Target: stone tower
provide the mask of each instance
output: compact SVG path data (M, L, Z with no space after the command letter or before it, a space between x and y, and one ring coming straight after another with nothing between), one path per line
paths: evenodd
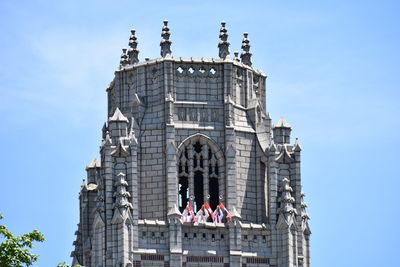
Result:
M291 127L282 117L274 127L266 108L266 75L252 67L250 44L247 32L243 37L241 54L234 52L234 58L230 57L228 34L225 22L221 23L219 48L219 58L192 58L172 57L169 23L164 21L161 37L161 58L139 61L138 40L133 29L131 33L128 49L123 49L120 65L107 91L108 97L108 118L102 130L103 139L100 148L100 160L95 159L87 167L87 179L80 189L80 220L76 234L75 249L72 253L73 263L91 267L187 266L260 267L310 267L310 232L304 199L301 189L300 161L301 149L297 140L292 144L290 140ZM189 202L197 212L205 201L214 209L222 202L232 216L222 223L183 223L181 213Z

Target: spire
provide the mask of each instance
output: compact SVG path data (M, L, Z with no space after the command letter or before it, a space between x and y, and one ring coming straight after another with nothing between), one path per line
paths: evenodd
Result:
M240 56L242 63L247 65L250 66L252 65L251 58L252 54L250 51L250 41L248 38L248 33L246 32L242 35L244 35L244 37L242 41L242 45L241 47L243 51Z
M161 55L162 57L171 56L171 44L172 42L168 39L170 38L170 34L168 24L168 20L165 20L163 21L164 25L162 29L162 33L161 35L162 39L160 43L161 49Z
M130 193L125 189L129 186L125 179L125 174L121 172L117 176L117 181L114 185L116 188L116 192L115 190L114 196L116 199L114 206L114 207L119 208L133 208L131 203L127 200L130 196Z
M128 49L124 48L123 47L122 52L120 60L120 66L121 68L125 66L129 63L128 59L127 50Z
M225 28L226 22L222 21L224 22L221 22L220 34L219 37L221 40L218 45L219 51L219 57L222 59L224 59L228 57L230 53L229 51L229 47L230 43L227 41L228 37L228 31L226 27Z
M139 62L138 56L139 52L139 51L137 48L138 43L137 38L135 35L135 29L132 29L131 31L131 35L129 39L129 43L128 58L129 64L135 64Z
M301 217L303 221L306 221L310 219L310 218L306 211L307 205L305 201L304 202L305 193L303 192L301 192Z
M281 196L278 201L280 202L280 208L277 213L284 215L287 220L289 216L293 214L296 214L296 210L293 208L293 204L295 201L293 197L291 196L291 192L293 192L293 190L290 186L289 184L289 180L285 177L282 181L282 185L279 191L281 192Z

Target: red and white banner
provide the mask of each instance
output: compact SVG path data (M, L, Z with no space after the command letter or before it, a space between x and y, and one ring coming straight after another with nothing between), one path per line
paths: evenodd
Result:
M195 222L196 222L196 218L194 213L193 208L190 204L189 206L189 212L192 217L192 221Z
M215 218L215 217L213 212L211 208L212 207L210 207L208 202L207 201L204 205L206 209L208 212L208 213L211 217L214 222Z
M229 222L230 221L232 220L232 215L226 208L221 201L219 205L220 207L220 208L224 210L227 214L227 218Z

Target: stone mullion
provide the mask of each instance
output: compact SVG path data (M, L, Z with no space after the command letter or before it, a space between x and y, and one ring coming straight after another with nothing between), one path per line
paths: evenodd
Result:
M222 198L220 201L221 201L225 204L227 200L225 188L225 172L223 169L223 160L219 160L221 161L218 161L219 172L218 176L219 188L219 195L223 197ZM229 210L229 207L228 208Z
M206 144L205 143L202 147L203 165L203 192L204 202L208 201L207 200L207 196L210 194L209 189L209 170L208 149L208 145Z
M193 162L193 158L194 154L193 145L194 144L190 143L187 148L188 150L188 171L189 171L188 175L189 189L190 203L193 207L193 200L190 196L194 196L194 179Z

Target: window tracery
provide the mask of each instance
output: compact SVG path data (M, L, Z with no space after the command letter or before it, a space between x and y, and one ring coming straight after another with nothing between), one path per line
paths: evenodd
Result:
M223 163L222 156L215 144L214 144L204 136L195 136L180 147L180 151L178 153L178 201L178 205L181 212L183 211L189 202L193 206L194 212L198 211L205 202L209 202L212 209L216 208L224 191L224 186L225 184L220 171Z

